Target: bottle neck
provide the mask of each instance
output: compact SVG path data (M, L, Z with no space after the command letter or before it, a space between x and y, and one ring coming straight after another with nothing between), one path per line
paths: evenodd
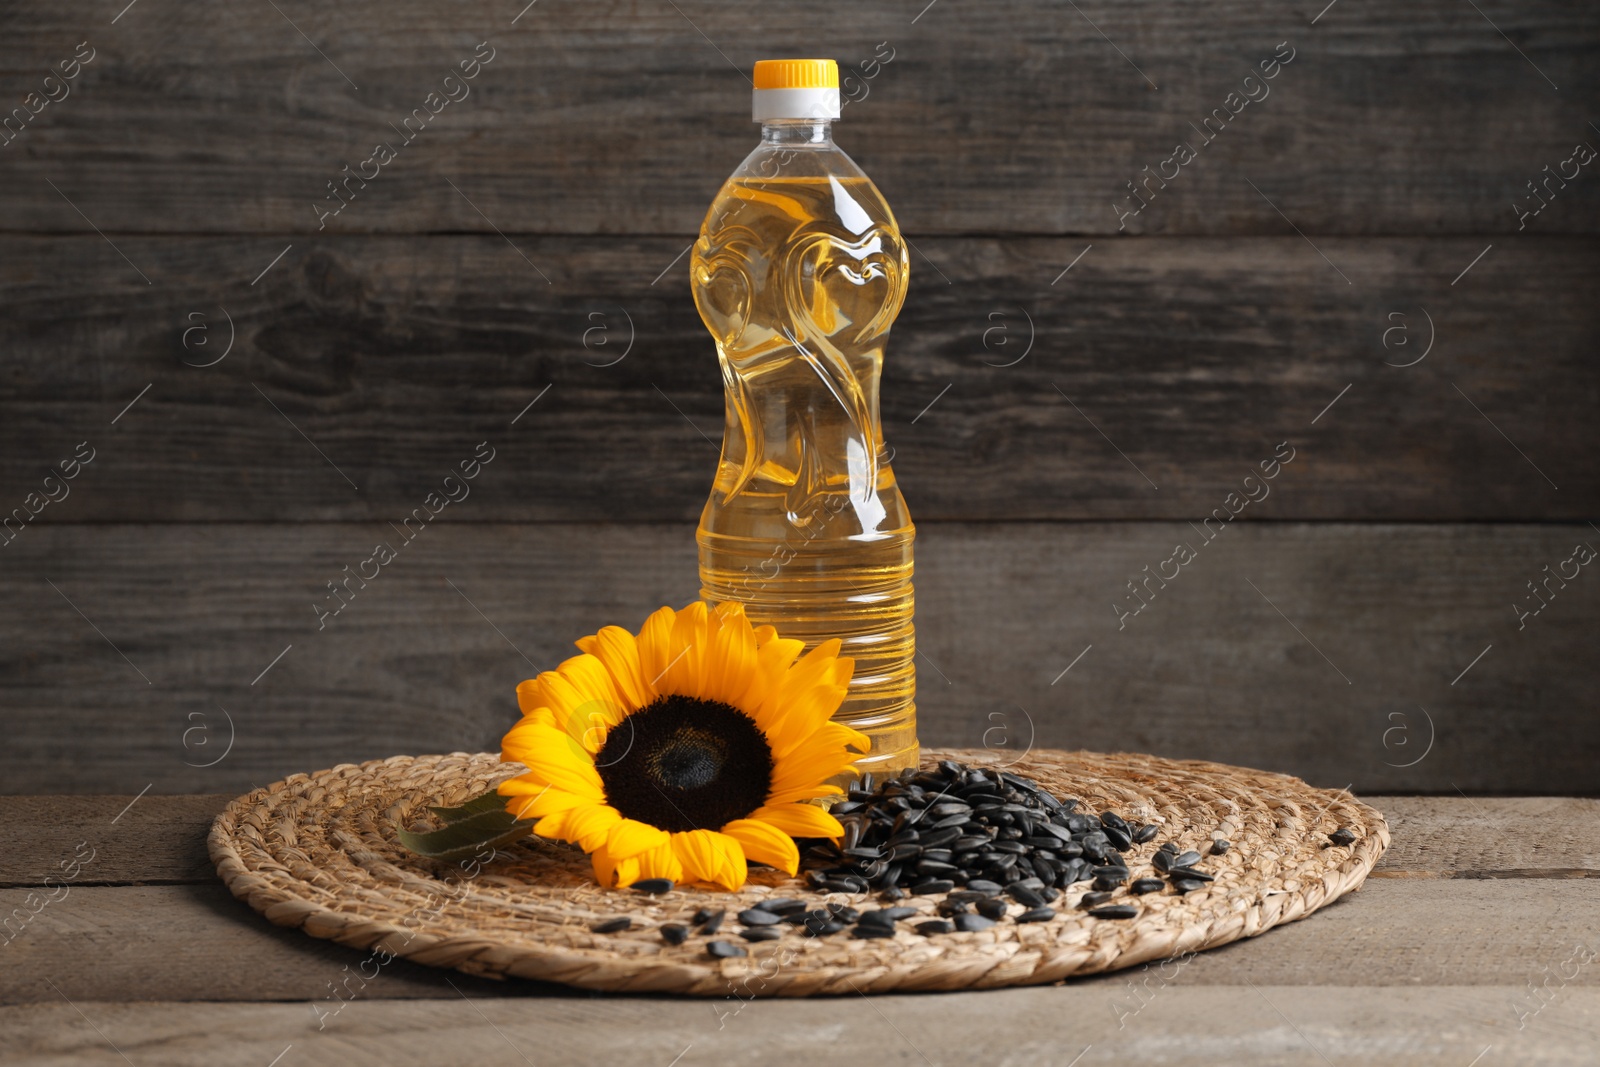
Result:
M762 144L790 147L809 145L825 146L832 145L831 129L833 120L789 119L772 119L762 123Z

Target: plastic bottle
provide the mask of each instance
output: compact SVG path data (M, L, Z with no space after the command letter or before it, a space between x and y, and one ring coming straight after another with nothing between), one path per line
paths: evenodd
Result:
M750 618L812 645L836 636L856 663L853 683L836 719L871 736L872 750L857 766L880 775L917 763L912 569L914 528L891 469L879 417L879 381L886 337L905 296L909 271L906 247L887 203L864 173L831 140L831 122L839 116L838 68L832 59L762 61L755 66L753 119L762 123L762 141L723 185L692 248L691 277L696 306L716 342L726 396L726 424L719 468L697 532L703 598L739 601Z

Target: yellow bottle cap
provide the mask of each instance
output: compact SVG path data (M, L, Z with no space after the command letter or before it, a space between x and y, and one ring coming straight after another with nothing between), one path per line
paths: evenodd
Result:
M755 64L753 76L754 88L758 90L791 89L839 88L839 82L837 62L831 59L780 59L759 61Z
M753 74L752 120L759 122L788 119L818 121L838 119L840 111L838 64L832 59L780 59L757 61Z

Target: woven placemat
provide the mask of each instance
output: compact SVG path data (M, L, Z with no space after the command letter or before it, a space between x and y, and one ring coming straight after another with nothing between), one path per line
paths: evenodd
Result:
M490 754L402 757L294 776L234 800L216 820L209 837L210 856L232 893L273 922L351 946L485 976L541 979L590 989L717 996L794 995L968 989L1048 983L1221 945L1300 918L1359 886L1390 842L1383 815L1342 791L1318 790L1292 777L1200 761L1172 761L1145 755L1040 750L1025 754L970 750L924 750L925 764L944 758L1004 769L1036 780L1060 798L1077 797L1083 811L1115 810L1129 820L1160 825L1157 841L1124 851L1134 875L1147 874L1159 840L1206 853L1215 836L1233 842L1227 854L1205 858L1215 882L1181 897L1168 890L1135 898L1141 913L1131 920L1092 919L1074 905L1091 884L1074 885L1056 902L1057 918L1038 923L1001 922L986 930L921 937L905 921L892 939L806 938L797 930L776 941L746 944L737 934L736 912L771 896L839 901L777 871L757 868L738 894L679 888L659 897L598 887L586 856L571 846L530 838L514 843L479 869L421 859L397 844L396 827L424 829L436 824L428 805L458 805L519 770ZM729 909L722 938L748 949L748 958L712 959L701 935L668 947L656 928L687 919L700 906ZM610 934L591 933L590 925L622 915L634 918L631 930ZM1330 845L1327 835L1342 826L1358 835L1349 847ZM933 913L937 898L912 896L901 902Z

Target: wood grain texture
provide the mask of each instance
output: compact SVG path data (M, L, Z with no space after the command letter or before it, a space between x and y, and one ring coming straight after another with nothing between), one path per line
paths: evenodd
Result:
M1600 722L1586 713L1596 687L1592 637L1600 617L1600 587L1586 570L1520 630L1512 604L1531 579L1594 535L1583 526L1239 523L1205 544L1188 524L930 524L920 530L917 568L920 732L926 744L1140 751L1266 768L1357 791L1593 793ZM386 524L43 526L10 547L0 639L8 682L8 738L0 783L7 791L240 792L298 771L397 754L492 749L515 718L514 684L572 654L571 640L610 622L636 626L651 609L697 595L691 526L457 525L425 530L334 615L328 584L372 554L374 543L400 541ZM1125 582L1170 558L1177 543L1197 545L1198 555L1137 614L1120 621L1114 602L1132 610Z
M1445 797L1363 797L1385 813L1394 841L1373 874L1382 877L1405 877L1420 874L1465 878L1519 876L1546 877L1579 876L1600 878L1600 800L1566 797L1480 798Z
M1135 1003L1133 992L1100 981L1066 987L829 1001L708 1004L634 997L481 1003L453 1001L360 1003L324 1032L304 1004L90 1004L45 1003L0 1008L0 1024L13 1039L14 1054L39 1067L127 1067L111 1044L173 1067L261 1067L288 1050L283 1062L332 1067L433 1067L442 1062L514 1067L622 1062L649 1065L716 1063L747 1067L778 1062L825 1062L845 1046L865 1062L899 1064L986 1062L1001 1054L1014 1067L1058 1067L1080 1054L1080 1067L1135 1063L1159 1067L1189 1067L1196 1062L1265 1067L1289 1064L1374 1062L1374 1048L1386 1067L1461 1067L1492 1046L1509 1062L1530 1067L1590 1067L1600 1052L1592 1027L1600 1011L1600 990L1570 987L1520 1031L1514 1009L1529 992L1518 982L1482 987L1342 988L1311 986L1205 987L1189 985L1185 970L1119 1029L1116 1004Z
M36 522L400 520L485 439L499 454L463 505L446 509L441 521L694 521L706 500L721 438L723 396L714 352L687 290L683 243L672 239L519 239L516 247L555 281L549 286L501 238L125 239L120 246L156 284L149 286L100 238L0 238L0 337L9 359L0 387L0 504L17 509L81 440L96 456L61 503L46 505ZM1454 287L1451 282L1484 248L1479 239L1324 239L1317 244L1357 284L1350 286L1300 238L1104 241L1052 285L1085 244L1077 239L931 239L917 244L953 284L918 259L911 296L888 345L882 416L896 471L917 521L1158 518L1199 521L1288 440L1301 457L1246 519L1589 520L1600 508L1600 468L1591 462L1590 413L1600 405L1599 241L1532 237L1497 245ZM292 242L294 247L254 286L249 281Z
M748 67L791 40L858 70L875 54L894 56L846 109L838 137L882 187L909 233L992 232L1114 234L1127 184L1189 141L1200 153L1128 228L1151 233L1292 234L1274 204L1307 233L1515 233L1512 198L1591 135L1600 22L1585 4L1489 2L1480 14L1448 0L1313 15L1233 0L1199 6L1091 3L1078 10L1037 0L942 5L920 16L904 4L862 3L819 26L806 10L703 0L686 6L552 3L443 10L422 1L349 3L324 11L301 0L283 5L210 5L198 12L155 5L91 29L73 8L13 3L0 14L7 106L13 107L86 37L97 51L67 99L47 106L9 146L6 228L88 233L80 214L45 182L48 178L106 232L314 233L327 184L389 142L398 154L330 225L342 231L609 232L694 233L715 190L751 147ZM1295 57L1207 148L1197 128L1282 41ZM408 144L396 130L487 37L496 51L459 103L446 104ZM1572 183L1534 225L1545 232L1594 232L1600 220L1600 183L1589 176Z
M215 884L218 878L208 857L205 838L212 820L232 798L230 794L162 795L149 793L115 823L108 821L136 798L112 796L0 796L0 888L53 886L62 881L59 865L81 840L89 843L96 856L72 885ZM1600 878L1594 830L1600 822L1600 800L1569 797L1453 797L1362 795L1361 799L1383 813L1395 835L1371 877L1559 877L1577 874Z
M71 886L213 882L217 878L204 844L211 822L231 797L215 795L170 796L147 794L143 796L21 795L0 797L0 887L54 887L65 882ZM75 878L63 878L78 860Z
M1600 882L1523 880L1379 880L1309 918L1193 957L1182 966L1184 984L1222 986L1497 986L1564 961L1600 917ZM217 885L130 887L78 887L42 909L3 949L7 965L0 973L0 1003L55 1001L57 996L40 978L46 974L73 1000L323 1000L325 1011L339 1007L332 994L347 973L356 973L368 954L270 925ZM458 981L454 972L394 961L373 978L374 964L368 961L360 1001L454 996L446 979ZM471 995L580 995L554 984L481 981ZM1600 987L1600 966L1568 966L1571 986ZM25 907L26 890L0 889L0 916Z

